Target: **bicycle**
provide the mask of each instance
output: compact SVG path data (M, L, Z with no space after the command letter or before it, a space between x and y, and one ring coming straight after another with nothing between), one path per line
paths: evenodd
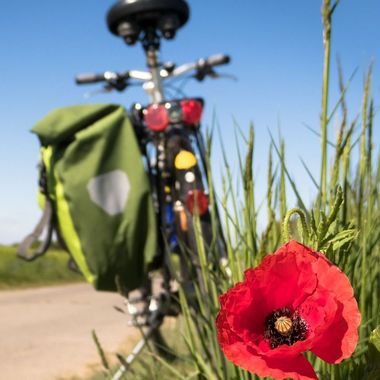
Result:
M202 284L198 254L199 243L193 223L194 214L199 219L204 247L216 246L222 260L224 256L224 238L218 213L215 207L216 232L212 226L209 202L206 194L209 189L205 142L200 131L200 123L204 103L202 98L188 98L168 99L165 93L165 85L190 73L197 81L202 81L207 77L217 78L219 76L213 67L229 63L230 59L227 55L216 55L177 67L174 63L169 62L161 64L159 60L160 43L162 38L170 40L189 18L189 8L185 0L123 0L118 2L108 11L107 20L109 31L117 36L122 37L129 46L141 41L147 60L148 71L130 70L118 73L109 71L99 74L81 74L76 77L76 84L104 83L103 91L108 92L114 90L122 92L132 85L141 83L150 100L150 104L143 106L138 103L133 104L130 111L130 116L150 180L157 218L158 234L158 252L151 269L162 268L163 276L162 288L158 296L152 295L152 285L149 278L139 296L128 300L129 311L138 327L148 326L143 338L127 358L119 358L122 364L113 379L120 379L132 362L142 350L148 339L152 339L158 346L165 346L159 329L166 315L178 315L179 309L175 294L172 288L173 272L167 258L167 251L178 253L180 260L181 280L189 289L195 277L202 292ZM145 300L149 301L142 311L134 306Z

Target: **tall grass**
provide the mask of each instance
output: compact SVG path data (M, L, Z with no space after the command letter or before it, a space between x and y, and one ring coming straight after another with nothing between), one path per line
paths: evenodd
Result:
M224 174L218 205L223 223L227 257L229 264L228 271L219 261L218 244L212 244L208 249L204 248L199 220L195 218L194 223L197 236L201 279L195 284L198 306L195 311L189 304L184 290L180 289L180 297L184 326L181 332L189 353L186 368L182 368L178 377L182 379L196 378L201 379L241 380L258 379L256 375L247 372L227 361L221 352L217 340L215 321L219 308L218 296L242 279L244 270L257 265L265 254L273 252L292 236L322 252L345 272L350 279L362 314L359 343L353 357L336 366L327 364L308 352L308 358L312 363L320 379L364 379L371 380L380 379L379 355L380 347L380 331L376 329L380 322L380 264L380 200L379 196L380 180L380 154L375 160L373 147L374 103L371 93L372 70L370 66L364 82L361 115L349 121L346 94L352 77L345 83L340 62L338 62L339 96L333 107L329 109L330 88L331 44L333 17L339 1L322 0L322 15L324 55L320 127L321 149L321 167L319 181L303 161L304 168L317 189L314 201L308 206L302 198L301 183L291 177L286 162L286 143L282 138L278 141L271 136L271 145L269 149L266 200L267 225L260 233L258 227L258 209L255 194L255 183L252 169L254 158L254 129L252 125L247 136L242 136L246 146L245 154L238 152L239 171L241 190L235 185L227 155L223 152ZM329 141L332 120L339 116L339 127L334 144ZM210 191L212 207L213 232L218 231L214 193ZM289 191L293 192L298 203L289 211ZM208 157L208 181L213 184L212 173ZM359 139L354 138L356 129L360 129ZM209 138L208 147L212 144Z
M244 269L257 265L265 254L272 252L291 235L324 253L349 276L352 283L362 316L359 344L352 358L336 366L329 365L311 354L307 354L320 379L379 379L380 375L374 346L369 343L370 334L380 323L379 299L380 295L380 230L379 226L380 218L380 154L375 163L373 144L374 102L371 95L372 70L370 66L363 87L363 98L360 116L349 121L345 94L352 79L345 83L340 63L338 67L340 94L333 108L329 111L331 44L333 19L339 1L322 0L322 14L324 55L320 135L321 139L321 167L319 183L304 162L305 169L318 190L314 201L308 208L302 198L299 183L289 175L285 155L286 143L282 140L276 141L273 136L268 158L267 189L266 196L267 224L262 233L258 231L258 214L252 165L254 158L254 127L250 128L246 141L245 159L239 152L239 166L243 193L239 197L226 155L224 155L225 172L219 205L224 223L226 245L230 274L215 259L218 255L217 246L210 247L209 252L204 252L198 219L194 221L198 234L202 281L207 292L197 288L199 308L196 313L188 304L185 294L181 290L180 297L185 323L183 334L193 363L191 374L203 379L256 379L256 376L238 368L226 360L220 351L216 336L215 318L219 310L218 296L242 279ZM328 151L331 120L339 115L340 123L332 150ZM297 200L297 207L288 211L287 181ZM354 132L360 127L359 139L355 141ZM281 229L283 219L290 228ZM209 167L209 181L212 182L212 172ZM180 373L183 379L190 373ZM294 214L298 214L298 219L294 219Z

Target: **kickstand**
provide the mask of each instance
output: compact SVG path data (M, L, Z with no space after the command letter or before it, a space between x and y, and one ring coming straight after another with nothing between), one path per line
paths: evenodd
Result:
M161 323L158 324L158 325L150 327L143 337L136 345L132 351L126 358L119 354L117 356L121 364L121 365L113 376L111 380L120 380L127 371L132 363L138 356L148 342L148 340L152 335L159 327Z

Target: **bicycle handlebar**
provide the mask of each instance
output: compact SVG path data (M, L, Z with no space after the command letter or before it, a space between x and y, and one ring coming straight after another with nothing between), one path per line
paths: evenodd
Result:
M87 84L100 82L105 81L104 74L86 73L82 73L84 74L78 74L75 78L76 84Z
M128 71L123 73L118 73L107 71L107 72L99 74L93 73L88 73L78 74L75 79L76 83L79 84L88 84L107 81L125 80L129 78L129 73Z
M206 65L211 66L216 66L220 65L227 64L230 62L230 56L222 54L218 54L209 57L205 59ZM198 64L200 62L199 60Z
M106 82L125 81L129 79L136 79L142 81L147 81L152 80L152 76L150 72L132 70L121 73L112 72L108 71L100 74L94 73L86 73L77 75L75 80L78 85L85 84L89 84L101 82ZM197 62L193 63L184 64L176 68L172 72L168 72L164 69L163 69L166 75L162 75L162 79L167 79L180 76L190 71L195 70L199 72L204 72L206 76L212 67L230 63L230 56L222 54L218 54L205 58L199 59Z

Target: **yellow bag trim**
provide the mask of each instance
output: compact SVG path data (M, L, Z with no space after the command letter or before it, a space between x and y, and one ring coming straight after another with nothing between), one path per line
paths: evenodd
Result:
M77 234L71 218L69 207L64 195L64 191L62 183L60 182L56 171L54 171L55 189L55 195L57 208L56 212L59 221L60 231L65 238L65 242L76 263L88 282L94 285L96 277L90 270L85 259L79 238ZM50 169L50 162L52 154L52 147L41 148L41 154L48 173Z

